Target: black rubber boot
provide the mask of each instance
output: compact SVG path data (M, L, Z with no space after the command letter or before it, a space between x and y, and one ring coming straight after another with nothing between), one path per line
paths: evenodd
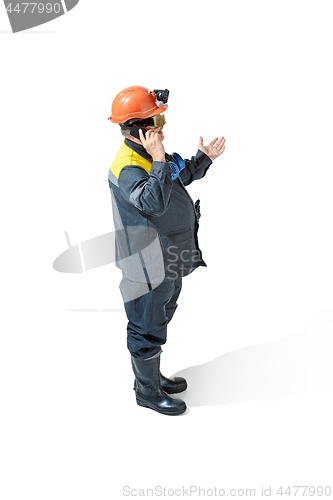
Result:
M138 405L149 408L163 414L170 415L179 415L185 412L187 408L185 402L179 399L172 398L161 388L160 381L160 373L159 369L160 365L160 356L146 360L132 357L131 358L133 371L136 378L134 386L136 394L136 400Z
M166 393L171 394L183 392L187 387L187 383L185 379L181 377L174 377L173 379L169 379L165 377L160 373L160 381L161 387Z

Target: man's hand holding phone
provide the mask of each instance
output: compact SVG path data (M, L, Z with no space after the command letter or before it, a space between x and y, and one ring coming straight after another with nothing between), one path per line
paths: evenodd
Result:
M159 134L151 130L147 130L144 137L142 129L139 129L140 140L143 146L150 155L154 161L158 161L165 162L165 150L161 140Z

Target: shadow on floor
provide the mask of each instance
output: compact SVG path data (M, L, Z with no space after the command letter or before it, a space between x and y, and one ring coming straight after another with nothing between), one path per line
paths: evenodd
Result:
M281 339L232 351L203 364L186 368L172 375L185 377L188 383L188 389L180 395L189 407L208 405L219 405L253 400L264 401L271 401L285 399L305 391L316 390L327 387L333 389L332 349L333 337L333 309L326 309L312 316L307 327L297 333Z

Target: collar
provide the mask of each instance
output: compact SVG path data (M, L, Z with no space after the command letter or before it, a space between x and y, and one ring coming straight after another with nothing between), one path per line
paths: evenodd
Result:
M125 138L125 142L126 146L127 146L133 150L141 156L151 162L153 161L151 156L148 153L143 146L132 141L127 138ZM170 155L166 153L165 152L166 161L171 161L175 162L175 159Z
M133 150L141 156L147 160L148 160L151 162L153 161L152 158L147 152L143 146L143 145L138 144L133 141L132 141L127 138L125 138L125 142L126 146L127 146Z

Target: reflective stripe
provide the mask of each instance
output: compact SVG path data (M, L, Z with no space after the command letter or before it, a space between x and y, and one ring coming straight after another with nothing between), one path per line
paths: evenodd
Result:
M118 181L117 177L113 174L111 170L109 170L108 177L109 181L118 187Z
M137 200L138 197L142 194L143 188L144 187L140 186L134 190L130 195L130 199L138 209L142 211L142 209L139 204Z

